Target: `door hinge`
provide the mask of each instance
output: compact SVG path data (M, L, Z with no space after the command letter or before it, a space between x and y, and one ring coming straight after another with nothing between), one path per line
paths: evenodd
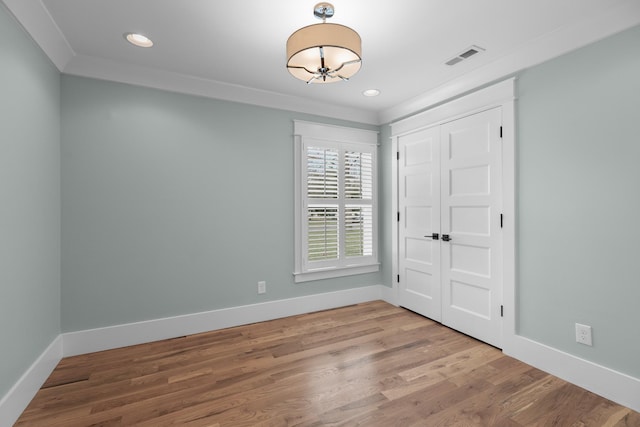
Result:
M400 222L400 213L398 210L397 215L397 221Z
M500 138L504 137L503 136L503 128L504 127L500 126Z
M500 228L503 228L503 215L501 212L500 217Z
M397 155L397 160L400 160L400 153L398 150Z
M399 284L400 280L400 276L398 273L397 277L397 281Z
M500 313L501 317L504 317L504 307L502 304L500 308Z

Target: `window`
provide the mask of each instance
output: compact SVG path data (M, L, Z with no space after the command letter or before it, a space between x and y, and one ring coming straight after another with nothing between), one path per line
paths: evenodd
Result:
M295 232L296 236L295 281L299 282L378 271L377 250L377 132L371 131L295 121L295 203Z

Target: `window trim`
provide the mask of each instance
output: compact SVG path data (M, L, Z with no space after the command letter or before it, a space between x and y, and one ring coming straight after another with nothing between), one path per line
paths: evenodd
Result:
M378 132L375 131L294 120L294 241L294 281L298 283L323 279L375 272L379 271L378 248ZM305 269L303 252L305 245L305 196L304 192L305 186L303 181L305 162L304 142L311 139L338 146L342 149L349 147L356 148L363 145L372 150L374 156L372 209L373 213L373 254L364 262L338 266L328 266L310 269ZM340 181L344 180L341 175Z

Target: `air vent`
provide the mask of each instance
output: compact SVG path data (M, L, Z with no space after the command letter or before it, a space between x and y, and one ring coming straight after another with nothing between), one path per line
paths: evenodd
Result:
M484 51L485 49L475 45L473 45L446 62L444 63L447 65L452 66L475 55Z
M478 53L478 50L472 48L459 55L461 57L465 59L469 58L469 57Z

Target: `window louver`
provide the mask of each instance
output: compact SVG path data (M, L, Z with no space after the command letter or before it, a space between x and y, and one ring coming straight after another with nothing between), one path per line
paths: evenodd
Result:
M371 153L363 153L346 151L345 156L345 198L350 199L360 199L371 200L373 193L373 170L372 157Z
M345 253L346 257L369 256L373 254L373 214L371 206L351 206L347 205L345 208Z
M339 154L337 150L309 147L307 151L307 194L309 198L338 198L339 181Z
M332 207L310 206L308 209L307 226L308 234L308 260L313 261L337 259L339 255L339 238L338 207Z

